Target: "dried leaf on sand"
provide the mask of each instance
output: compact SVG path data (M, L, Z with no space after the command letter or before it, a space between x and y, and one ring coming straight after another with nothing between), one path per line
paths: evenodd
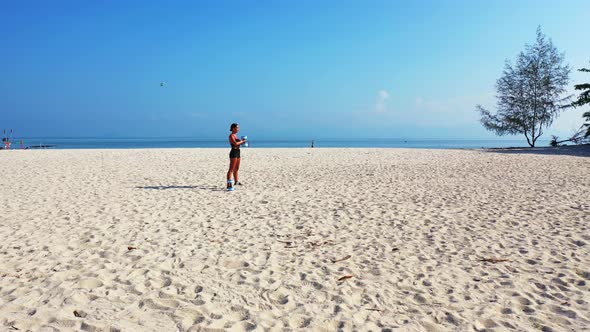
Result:
M352 275L346 275L341 277L337 280L340 281L341 281L349 279L353 277Z
M348 255L340 259L334 259L330 260L333 262L331 263L334 263L346 260L352 257L350 256L352 255Z
M508 262L511 260L500 258L482 258L478 261L493 263Z

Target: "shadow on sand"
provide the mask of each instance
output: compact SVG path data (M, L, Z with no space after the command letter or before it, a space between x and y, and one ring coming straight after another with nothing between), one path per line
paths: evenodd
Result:
M158 190L179 189L198 189L202 190L219 191L227 191L224 189L219 187L209 186L185 186L173 185L171 186L138 186L134 188L139 189L143 189Z
M576 146L547 147L525 148L499 148L483 149L483 151L487 152L505 154L524 154L547 155L564 155L582 157L590 157L590 145L580 145Z

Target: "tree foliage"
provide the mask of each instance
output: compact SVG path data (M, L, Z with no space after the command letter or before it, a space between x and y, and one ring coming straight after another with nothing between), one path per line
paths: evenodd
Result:
M536 33L536 42L532 45L525 45L525 50L519 53L514 64L507 60L502 75L496 82L497 97L497 111L493 113L477 104L476 109L481 116L480 121L485 128L499 135L507 135L524 134L530 147L534 147L537 140L543 133L543 129L551 125L563 108L569 97L562 97L569 80L570 69L568 65L564 64L564 54L559 52L550 40L544 35L539 26Z
M590 83L585 83L581 84L578 84L574 86L575 90L580 90L582 91L578 97L578 99L572 103L572 106L576 107L577 106L582 106L588 104L590 104ZM586 68L582 68L577 71L586 72L590 72L590 69ZM585 114L584 117L586 117Z
M580 90L582 91L578 97L579 98L570 105L575 106L573 107L583 106L590 103L590 83L585 83L581 84L574 85L575 90ZM586 131L584 137L590 137L590 111L584 113L583 116L588 123L583 124L583 127L586 127ZM582 68L578 71L585 72L590 72L590 69L586 68Z

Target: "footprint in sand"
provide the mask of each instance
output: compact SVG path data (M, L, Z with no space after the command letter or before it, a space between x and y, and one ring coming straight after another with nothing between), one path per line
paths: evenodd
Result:
M180 303L178 301L170 299L148 299L144 301L144 303L148 308L158 310L172 310L178 307L179 307Z
M312 319L310 317L302 315L296 315L289 317L289 326L293 328L305 328L309 326L311 322Z
M244 321L249 319L250 317L250 312L246 309L242 307L238 306L232 306L231 309L230 313L228 314L226 318L231 321Z
M226 260L223 265L225 267L229 269L237 269L249 267L250 264L249 263L244 261Z
M575 319L577 316L576 312L572 311L573 310L568 310L556 305L552 305L551 307L550 305L550 310L555 313L566 317L571 319Z
M289 294L284 294L283 292L276 290L274 291L264 290L260 295L261 298L266 301L272 303L270 304L278 305L276 304L284 305L288 303L289 302L288 295Z
M257 325L256 325L253 323L248 321L244 321L239 323L234 326L232 326L232 330L239 331L251 331L256 329Z
M87 278L89 279L84 279L79 282L79 286L82 288L91 289L99 288L99 287L103 286L103 282L98 279L94 278Z

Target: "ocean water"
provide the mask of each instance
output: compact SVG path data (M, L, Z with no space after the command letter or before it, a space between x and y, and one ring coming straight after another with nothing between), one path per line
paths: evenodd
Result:
M113 149L158 148L230 148L226 139L212 140L189 138L43 138L37 137L35 138L22 138L25 147L34 148L42 147L57 149ZM392 138L382 139L370 138L372 139L320 139L314 140L314 147L318 148L339 147L346 147L353 148L357 147L376 148L417 148L442 149L509 147L527 147L526 140L449 140L427 139L396 139ZM250 148L299 148L311 146L311 140L259 140L250 138ZM21 148L20 139L13 139L12 149ZM549 146L549 140L538 140L536 146Z

